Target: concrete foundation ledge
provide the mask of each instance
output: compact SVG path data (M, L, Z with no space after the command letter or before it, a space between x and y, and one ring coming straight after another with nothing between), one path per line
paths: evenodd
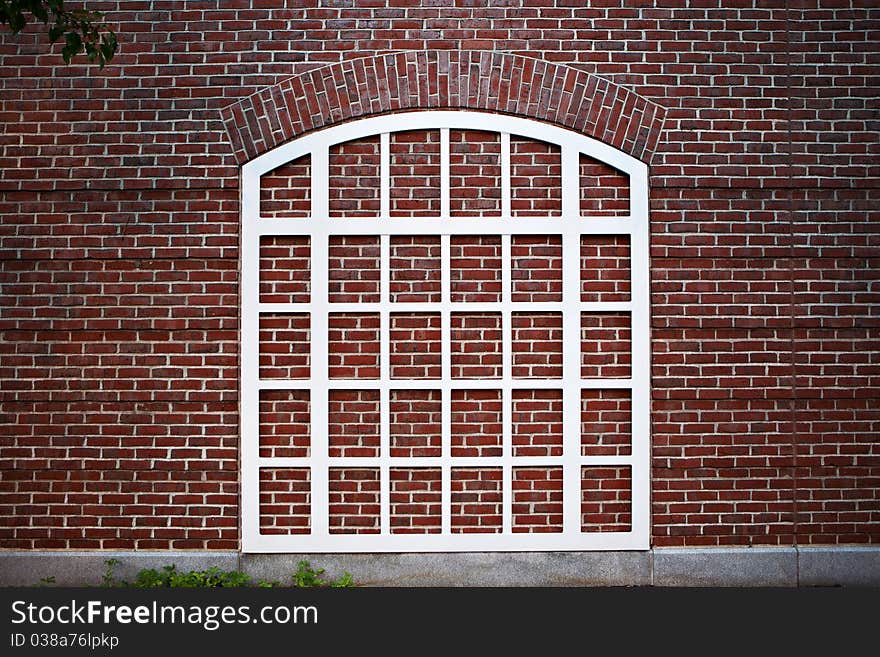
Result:
M234 570L239 568L239 552L142 551L133 552L99 551L91 552L67 551L51 551L33 552L18 551L14 552L0 552L0 586L38 586L43 578L53 577L57 586L96 586L101 584L103 576L107 569L106 560L117 559L112 571L116 580L132 581L140 570L150 568L158 569L174 564L179 571L200 570L215 566L225 570Z
M418 553L396 554L242 554L242 569L256 579L287 580L301 559L309 561L313 567L325 568L328 576L337 576L345 571L351 572L358 584L384 586L457 587L480 586L640 586L651 585L651 553L647 552L553 552L531 553Z
M797 549L792 548L744 548L654 549L654 572L653 585L658 586L733 586L744 587L759 586L778 587L797 586Z
M798 549L799 557L799 583L803 586L880 586L880 547L803 547Z
M254 578L288 583L300 560L308 560L314 568L325 568L327 577L336 578L344 571L351 572L358 584L367 586L446 587L491 586L732 586L739 587L762 586L782 587L803 586L880 586L880 546L862 547L821 547L658 549L635 552L449 553L363 554L242 554L235 552L132 552L0 551L0 586L36 586L51 576L59 586L99 586L109 558L118 560L112 571L116 579L132 581L140 569L176 565L179 571L199 570L215 566L225 570L241 569Z

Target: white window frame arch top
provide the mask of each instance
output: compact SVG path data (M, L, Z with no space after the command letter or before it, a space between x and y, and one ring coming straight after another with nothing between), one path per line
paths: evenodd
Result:
M320 130L278 147L243 165L241 175L242 227L241 250L241 481L242 551L247 552L397 552L647 550L650 542L650 381L648 168L644 163L608 145L566 129L520 117L468 111L420 111L367 118ZM519 234L558 234L562 236L563 302L563 379L511 379L510 237ZM441 235L442 303L430 305L441 314L442 380L413 381L390 379L388 335L390 310L411 311L419 304L389 304L389 240L392 235ZM449 216L449 130L483 130L501 134L501 216L497 218ZM440 129L441 196L439 217L398 218L389 216L389 133ZM378 218L329 218L328 179L329 148L333 145L375 135L380 135L380 212ZM559 145L561 151L562 209L560 217L512 217L510 210L510 134ZM389 389L425 388L442 390L442 457L392 460L388 451ZM379 458L328 457L327 425L328 390L343 388L363 389L365 382L380 390L381 442ZM450 379L450 312L453 305L457 311L501 311L504 334L502 380ZM328 246L331 235L381 236L381 301L377 304L332 304L328 302ZM450 456L451 389L503 389L503 456L466 459ZM329 312L380 312L381 378L377 381L328 379L327 334ZM502 239L502 300L501 304L450 303L449 244L451 235L499 235ZM563 389L563 451L561 457L512 457L510 434L512 388L544 388ZM311 273L310 304L261 304L259 293L259 252L261 236L306 236L310 239ZM396 534L389 531L389 467L436 467L442 471L440 534ZM310 456L301 458L261 457L259 453L259 394L265 389L308 390L310 395ZM563 530L556 533L514 533L511 528L512 466L561 466L563 470ZM499 533L451 533L450 467L454 467L502 467L503 528ZM330 534L329 529L329 467L376 467L380 472L380 534ZM261 380L259 374L259 319L261 314L282 312L310 313L310 379ZM624 456L581 456L581 390L586 389L630 389L632 410L632 453ZM631 317L631 376L627 379L581 379L581 312L629 312ZM310 534L260 534L259 471L263 468L310 468ZM581 302L580 245L582 235L624 235L630 237L630 302ZM581 468L587 466L629 466L631 475L631 525L629 531L587 532L581 531ZM265 173L307 154L311 155L311 218L260 218L260 178ZM630 210L627 216L597 217L581 216L579 162L581 152L629 175Z

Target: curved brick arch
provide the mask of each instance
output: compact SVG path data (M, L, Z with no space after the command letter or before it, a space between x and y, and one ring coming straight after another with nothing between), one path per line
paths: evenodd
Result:
M605 142L642 161L648 161L657 145L665 111L661 106L619 85L570 67L511 54L476 51L412 51L351 60L322 67L285 80L226 107L221 113L239 165L304 133L342 121L382 113L422 109L469 109L512 114L551 122Z

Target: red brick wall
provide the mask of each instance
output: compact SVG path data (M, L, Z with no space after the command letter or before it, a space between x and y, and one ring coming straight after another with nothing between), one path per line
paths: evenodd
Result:
M493 379L502 377L502 338L503 338L501 313L470 313L456 312L451 314L451 378Z
M380 375L380 350L379 343L380 317L378 313L330 313L328 320L328 375L329 379L344 378L378 379Z
M440 236L421 236L417 237L391 236L390 241L390 302L395 303L436 303L441 301L441 273Z
M362 236L332 236L329 243L329 278L328 282L329 292L328 298L331 303L371 303L380 301L380 237Z
M310 316L306 313L293 313L277 314L268 313L260 315L259 326L259 370L261 379L308 379L310 375Z
M559 146L521 137L511 136L511 167L511 211L514 216L560 216L562 207L561 168L561 155Z
M380 145L378 135L335 145L329 149L329 169L328 202L330 215L334 217L377 217L380 212Z
M562 490L563 484L561 467L513 467L512 529L513 533L550 533L561 532L563 528L562 517Z
M238 545L238 164L302 132L349 117L417 107L472 107L528 116L575 128L651 164L652 388L652 543L659 546L880 543L878 215L876 56L880 18L871 3L803 1L778 9L731 1L698 8L683 0L655 8L552 2L479 8L405 3L379 8L318 3L295 9L206 8L172 1L160 12L136 12L123 2L95 2L120 32L122 49L108 68L67 67L39 30L0 34L0 124L0 423L0 547L22 549L235 549ZM409 217L437 209L438 135L418 132L393 142L392 174L403 184L391 210ZM483 135L452 135L453 212L473 202L481 214L497 212L497 143ZM559 214L558 155L552 147L513 139L513 210L519 214ZM331 211L376 214L376 140L338 146L331 154ZM266 469L260 509L263 531L294 534L307 526L308 482L302 470ZM331 531L375 531L378 516L376 472L360 469L331 476ZM378 240L348 237L332 247L331 293L354 299L378 294ZM432 470L394 472L394 531L437 531L439 494ZM500 292L500 246L490 239L453 243L453 293L489 298ZM551 531L559 525L556 473L528 467L516 474L515 531ZM497 472L457 472L453 497L455 531L498 530ZM265 177L261 207L270 216L303 217L311 191L306 158ZM608 487L582 485L582 523L593 532L628 523L629 490L614 485L622 473L597 473ZM629 197L615 172L585 158L581 163L581 211L610 216L625 213ZM624 284L628 244L590 239L581 250L610 264L583 285L584 300L615 300L629 293ZM264 298L309 293L272 262L308 266L302 243L270 239L261 244ZM261 330L282 335L284 350L261 352L261 368L302 374L308 328L297 316L275 315ZM584 413L583 424L615 427L597 440L585 429L584 450L619 450L629 408L616 391L602 391ZM296 427L289 435L267 430L260 450L299 449L303 397L263 393L260 420ZM397 354L397 367L434 368L432 317L400 318L397 326L427 351ZM519 349L518 368L557 367L552 315L535 327L521 319L517 332L542 331L540 352ZM494 401L479 392L457 422L481 425L478 442L495 440ZM368 393L339 402L340 423L371 423ZM627 340L619 319L607 314L584 325L614 345ZM611 363L585 357L585 369L625 367L617 357ZM552 294L554 280L526 276L518 284L546 284ZM376 55L414 49L427 53L382 57ZM465 154L463 140L480 144Z
M380 531L380 490L379 470L375 468L331 468L329 474L329 533L334 534L374 534Z
M551 236L515 236L511 238L512 276L511 302L562 302L562 241L559 235Z
M454 390L451 396L451 456L456 457L497 457L502 455L502 399L500 390Z
M389 403L390 421L389 443L391 456L408 458L419 457L441 457L441 390L391 390Z
M306 390L262 390L260 394L259 407L260 420L259 451L260 457L306 457L310 455L310 393Z
M279 218L308 217L310 212L311 186L311 163L310 156L306 155L287 163L264 175L261 180L260 211L262 216Z
M512 453L514 457L525 456L562 456L562 390L542 389L540 390L517 390L513 392L512 407Z
M501 236L451 236L450 241L450 298L453 303L470 302L501 302L502 285L501 280Z
M502 502L502 468L451 468L451 533L500 533L503 527Z
M310 254L310 246L308 238L295 236L289 237L265 236L260 239L260 302L265 303L308 303L310 299L308 273L311 267Z
M423 534L441 533L441 470L437 468L390 468L390 530L392 534Z
M309 534L311 509L310 504L310 473L308 468L262 468L260 472L260 494L259 498L260 514L260 531L264 534Z
M329 395L328 424L328 434L329 456L334 457L378 457L380 442L380 419L379 392L375 390L330 390Z
M472 130L450 130L450 215L455 216L501 216L501 147L499 135L495 133Z
M390 214L397 217L416 216L438 216L440 209L440 130L415 130L392 133L390 142Z

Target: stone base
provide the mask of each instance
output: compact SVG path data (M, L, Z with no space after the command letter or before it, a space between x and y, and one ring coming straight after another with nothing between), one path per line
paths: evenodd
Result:
M783 548L660 549L638 552L459 553L357 554L242 554L235 552L0 552L0 586L36 586L45 578L53 577L57 586L99 586L109 558L119 561L112 569L116 580L133 580L139 570L175 564L180 572L216 566L225 570L241 569L256 579L276 580L287 584L301 559L309 561L313 568L324 568L328 578L335 578L348 570L358 584L367 586L436 587L499 586L729 586L742 587L759 586L782 587L807 586L880 586L880 547L791 547Z

